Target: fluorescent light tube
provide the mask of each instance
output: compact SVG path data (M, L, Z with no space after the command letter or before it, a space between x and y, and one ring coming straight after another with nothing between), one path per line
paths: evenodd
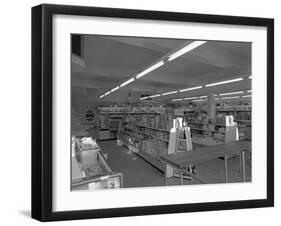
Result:
M219 85L230 83L240 81L244 79L242 78L238 78L236 79L228 80L215 83L211 83L206 85L206 87L209 87Z
M241 97L237 96L234 96L232 97L224 97L220 99L236 99Z
M116 87L111 90L111 93L119 89L119 86Z
M241 96L244 98L251 97L253 95L244 95L246 96Z
M247 78L252 79L252 75Z
M215 98L215 100L219 100L221 98Z
M104 97L104 95L102 95L99 97L100 99Z
M253 90L248 90L247 92L251 93L252 91Z
M161 94L157 94L155 95L150 96L148 97L153 98L161 96Z
M184 99L174 99L172 100L173 102L178 101L182 101Z
M148 96L140 98L140 100L144 100L149 98L151 97Z
M192 101L196 102L199 101L197 102L202 101L206 101L203 99L195 99L197 100L192 100Z
M177 93L179 91L171 91L173 92L162 93L162 96L164 96Z
M109 91L105 93L104 96L108 95L108 93L109 95L111 91Z
M160 61L155 64L149 67L140 73L136 75L136 79L138 79L143 76L156 69L162 66L164 63L163 61Z
M121 84L120 87L123 87L127 85L135 80L135 78L134 77L130 79Z
M198 87L194 87L180 90L179 92L184 92L192 90L194 90L202 88L202 86L196 86Z
M199 96L199 98L207 98L207 96Z
M199 98L197 97L186 97L188 98L184 98L184 100L191 100Z
M218 94L221 96L231 95L236 94L240 94L245 92L243 91L236 91L238 92L224 93Z
M195 41L191 43L184 47L173 53L168 57L168 61L171 61L175 59L192 50L204 44L205 43L207 42L205 41Z

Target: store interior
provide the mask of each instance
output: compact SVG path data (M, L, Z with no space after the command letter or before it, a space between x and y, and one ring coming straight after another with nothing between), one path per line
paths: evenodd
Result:
M246 183L252 181L251 132L252 99L251 94L251 43L202 40L196 40L138 37L128 37L72 34L71 75L71 132L72 138L71 187L72 191L117 188L125 188L229 183Z

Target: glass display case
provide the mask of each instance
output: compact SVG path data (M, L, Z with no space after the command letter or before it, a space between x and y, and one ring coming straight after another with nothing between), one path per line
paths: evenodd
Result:
M98 145L95 140L90 137L84 137L80 138L76 137L72 137L72 179L71 190L85 190L104 189L108 189L121 188L123 184L123 177L122 173L117 172L113 172L109 166L106 161L106 154L103 153Z

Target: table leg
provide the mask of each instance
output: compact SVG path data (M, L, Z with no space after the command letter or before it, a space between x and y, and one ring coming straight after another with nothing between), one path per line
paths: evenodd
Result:
M164 186L167 186L167 166L166 164L165 168L164 172L165 170L164 175Z
M225 183L228 183L228 163L227 160L228 162L227 157L225 154L224 158L225 168Z
M180 171L180 185L183 185L183 171Z
M239 173L242 172L242 163L241 165L242 160L240 159L242 159L241 155L241 151L238 156L239 160L239 165L237 170Z
M243 182L246 182L246 177L245 162L245 151L242 151L241 153L242 157L241 155L242 161L242 176Z

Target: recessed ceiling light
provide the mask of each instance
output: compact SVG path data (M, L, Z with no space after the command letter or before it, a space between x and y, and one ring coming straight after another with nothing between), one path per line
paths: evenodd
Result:
M155 64L149 67L140 73L136 75L137 80L138 79L143 76L160 67L164 64L164 61L160 61Z
M207 42L205 41L195 41L191 43L184 47L173 53L168 57L168 61L171 61L188 52L204 44L205 43Z
M105 96L111 93L111 91L109 91L105 93L104 96Z
M173 102L178 101L182 101L184 99L174 99L172 100Z
M202 86L198 86L196 87L188 88L180 90L179 92L184 92L198 89L202 88Z
M232 97L224 97L220 99L236 99L241 97L237 96L234 96Z
M162 96L164 96L177 93L179 91L174 91L170 92L162 93Z
M219 85L225 84L229 83L236 82L243 80L243 78L238 78L236 79L228 80L215 83L211 83L206 85L206 87L209 87Z
M106 96L112 92L110 91L107 92L99 97L100 99Z
M119 86L116 87L111 90L111 93L119 89Z
M144 100L149 98L151 97L148 96L140 98L140 100Z
M238 91L236 92L224 93L218 94L221 96L231 95L236 94L240 94L245 92L243 91Z
M184 98L184 100L189 100L198 99L198 97L188 97Z
M192 101L196 102L199 101L197 102L201 101L205 101L205 99L195 99L197 100L192 100Z
M161 96L161 94L158 94L149 96L151 98L153 98Z
M123 87L127 85L135 80L135 78L132 78L124 82L119 86L122 87Z

